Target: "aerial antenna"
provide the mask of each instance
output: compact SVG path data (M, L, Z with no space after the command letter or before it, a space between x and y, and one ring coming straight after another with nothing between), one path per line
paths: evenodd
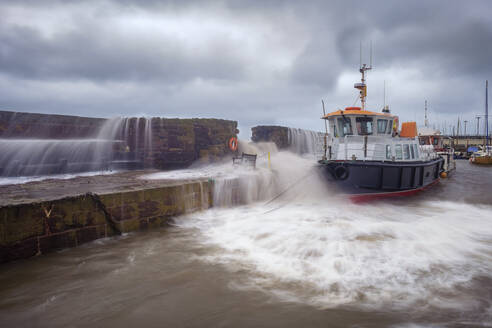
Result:
M370 63L369 67L372 68L372 39L370 42Z
M384 103L383 108L387 107L386 106L386 94L385 79L383 82L383 105Z
M425 100L425 117L424 126L427 127L428 127L428 123L427 108L427 100Z
M390 113L389 107L386 103L386 82L384 79L383 84L383 103L384 103L382 112L385 113Z
M360 64L359 68L362 68L362 41L360 41Z

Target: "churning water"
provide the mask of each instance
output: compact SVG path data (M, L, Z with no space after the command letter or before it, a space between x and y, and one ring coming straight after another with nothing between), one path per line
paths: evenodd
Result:
M270 171L265 157L259 157L257 181L242 189L256 195L235 207L225 201L213 209L179 217L172 228L99 241L74 249L29 260L5 265L0 273L0 322L18 326L110 326L131 325L193 327L461 327L492 326L492 169L484 167L475 167L464 161L458 163L458 170L454 176L418 196L405 199L356 205L335 194L316 173L312 160L289 153L272 153ZM154 177L166 179L172 174L193 178L193 172L208 172L219 181L246 176L254 171L235 174L225 166L218 166L214 173L213 168L167 173ZM224 182L221 193L232 192Z

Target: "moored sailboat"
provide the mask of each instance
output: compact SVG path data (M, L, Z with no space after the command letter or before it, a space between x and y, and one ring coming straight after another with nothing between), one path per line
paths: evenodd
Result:
M489 141L488 120L488 79L486 82L485 111L485 122L486 140L484 148L480 151L476 152L471 156L470 161L472 164L487 165L492 165L492 146L489 145Z

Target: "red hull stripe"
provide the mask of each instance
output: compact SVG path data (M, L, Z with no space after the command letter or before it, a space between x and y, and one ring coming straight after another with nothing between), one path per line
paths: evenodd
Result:
M350 200L355 203L364 202L372 200L385 198L394 197L407 196L412 195L429 188L439 182L439 178L434 181L426 186L419 188L410 190L390 192L378 193L358 194L354 194L349 196Z

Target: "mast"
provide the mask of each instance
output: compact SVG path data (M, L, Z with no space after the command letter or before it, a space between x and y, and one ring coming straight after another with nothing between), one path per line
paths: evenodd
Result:
M485 115L486 133L486 146L489 146L489 139L488 122L488 80L486 80L486 84L485 105Z
M424 122L425 127L428 127L428 123L427 110L427 100L425 100L425 124Z
M362 76L361 79L361 83L355 83L353 87L359 90L360 90L361 110L365 110L366 99L367 93L367 86L365 83L365 72L372 69L372 43L371 41L370 54L370 63L369 67L367 64L362 64L362 45L360 48L360 66L359 70Z

